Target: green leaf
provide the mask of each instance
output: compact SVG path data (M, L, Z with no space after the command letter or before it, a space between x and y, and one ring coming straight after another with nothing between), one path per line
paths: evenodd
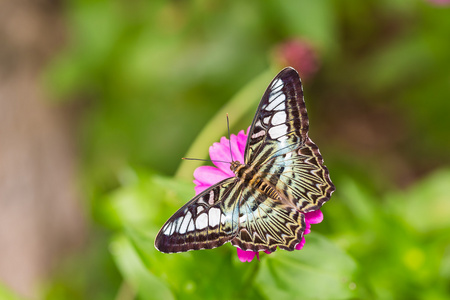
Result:
M145 268L143 263L132 244L124 235L117 235L114 239L111 245L111 251L119 269L126 281L126 282L130 284L142 299L175 299L172 293L165 283Z
M292 0L288 1L275 1L274 6L282 13L282 21L279 26L286 26L286 30L293 36L300 36L308 38L320 47L321 50L325 52L334 50L337 44L336 33L336 18L333 12L333 5L332 1L326 0L309 1L307 0Z
M356 292L354 290L356 286L352 280L352 276L356 268L356 265L352 258L323 237L314 233L312 233L306 236L306 246L300 251L289 252L285 251L278 251L262 261L261 269L257 277L256 282L262 293L269 298L280 299L341 299L355 297Z
M142 264L153 274L166 282L176 298L185 299L230 299L234 298L245 299L262 299L251 283L259 267L259 261L255 261L249 264L239 262L236 253L236 249L229 244L223 246L215 249L202 251L195 251L172 254L166 254L157 251L154 246L154 242L157 230L152 230L145 232L133 229L127 229L126 233L132 242L138 254L140 255ZM220 290L220 294L216 292Z
M7 300L18 300L23 299L17 295L12 291L0 282L0 299Z
M136 182L129 182L110 196L110 208L120 221L121 226L124 230L128 246L132 248L136 266L131 266L120 257L124 256L114 250L114 255L119 268L132 287L136 288L138 280L134 276L143 270L165 283L176 298L191 299L228 299L236 297L244 297L247 299L258 292L248 284L253 276L249 275L248 269L253 270L255 266L241 263L233 264L233 260L237 258L235 248L230 245L207 251L194 251L185 253L169 254L159 253L154 246L154 241L158 230L169 216L193 195L194 191L191 183L188 184L182 181L157 175L138 175ZM116 238L113 245L121 245ZM212 278L221 278L221 280L212 280ZM217 290L222 291L217 296Z
M404 193L398 193L387 196L389 203L394 211L406 221L412 227L422 232L427 232L442 229L450 228L450 170L442 170L435 173L416 185L412 187Z
M185 202L194 196L194 189L192 183L158 175L153 175L137 173L134 181L128 183L107 197L104 206L107 209L111 223L118 223L125 227L132 226L136 228L146 229L155 226L159 226L177 209Z

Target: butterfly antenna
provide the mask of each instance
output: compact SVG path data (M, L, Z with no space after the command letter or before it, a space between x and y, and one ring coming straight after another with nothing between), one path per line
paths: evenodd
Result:
M234 161L231 148L231 139L230 135L229 120L228 113L226 114L227 118L227 127L228 131L229 145L231 159L232 163Z
M229 163L231 162L216 160L202 159L192 158L181 158L184 160L189 160L204 161L218 162L225 163Z

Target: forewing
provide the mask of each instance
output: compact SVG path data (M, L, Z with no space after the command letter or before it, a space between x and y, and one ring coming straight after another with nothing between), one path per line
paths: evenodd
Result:
M277 246L282 249L293 251L298 243L300 243L305 229L305 219L304 214L295 209L292 205L286 204L279 200L271 198L260 190L245 187L239 209L239 232L231 242L235 246L243 250L260 251L266 250L271 252L275 251Z
M291 203L299 210L303 212L315 211L321 207L324 203L330 199L331 195L334 191L335 187L331 181L327 167L323 163L323 159L317 146L308 138L303 144L295 150L279 156L274 156L261 166L259 169L260 174L266 178L276 189L283 199L287 199Z
M169 253L184 252L189 250L210 249L220 246L234 238L238 231L238 201L242 191L241 182L232 177L219 182L195 197L176 212L163 226L159 232L155 240L155 246L160 252Z
M292 68L285 68L274 78L265 92L258 108L250 129L246 146L245 155L245 163L248 165L258 165L264 163L267 159L277 155L282 155L291 151L306 141L309 123L306 109L303 97L302 85L298 73Z

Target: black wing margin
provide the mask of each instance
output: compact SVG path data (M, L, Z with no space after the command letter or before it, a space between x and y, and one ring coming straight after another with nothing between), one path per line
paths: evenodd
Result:
M245 163L249 165L259 165L264 163L267 159L277 155L281 155L293 150L306 141L309 125L306 107L303 97L303 92L300 77L295 69L289 67L282 70L271 82L265 92L262 98L252 123L247 142L245 152Z

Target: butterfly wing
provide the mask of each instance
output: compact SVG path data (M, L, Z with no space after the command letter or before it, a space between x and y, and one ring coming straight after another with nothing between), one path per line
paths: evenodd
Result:
M277 246L283 249L293 251L297 244L301 242L302 236L305 229L305 216L292 206L281 202L279 199L275 199L258 189L245 188L243 194L239 209L239 231L235 238L230 241L233 245L244 250L250 250L255 252L264 250L272 252L275 251Z
M247 164L252 164L258 168L259 175L275 187L284 200L290 203L302 212L314 211L320 208L324 202L328 201L335 188L330 179L328 169L324 166L322 157L317 147L308 136L309 122L303 95L302 87L299 75L293 68L285 68L276 76L267 89L262 99L252 124L246 146L245 158Z
M283 199L286 199L295 206L297 210L304 212L314 211L320 208L324 203L330 199L331 195L335 188L329 176L329 171L323 164L323 160L318 148L308 137L302 145L293 151L273 157L260 166L259 172L266 178L270 184L274 186Z
M245 163L248 165L258 165L263 163L268 159L276 155L281 155L293 150L298 146L305 142L307 135L309 124L305 103L303 99L303 94L301 82L298 73L292 68L285 68L274 78L265 92L262 98L254 118L252 124L247 141L245 152Z
M234 177L223 180L207 189L195 197L176 212L163 226L159 232L155 240L155 247L160 251L166 253L172 253L183 252L191 250L210 249L220 246L234 238L238 231L238 209L237 204L242 191L242 183Z

